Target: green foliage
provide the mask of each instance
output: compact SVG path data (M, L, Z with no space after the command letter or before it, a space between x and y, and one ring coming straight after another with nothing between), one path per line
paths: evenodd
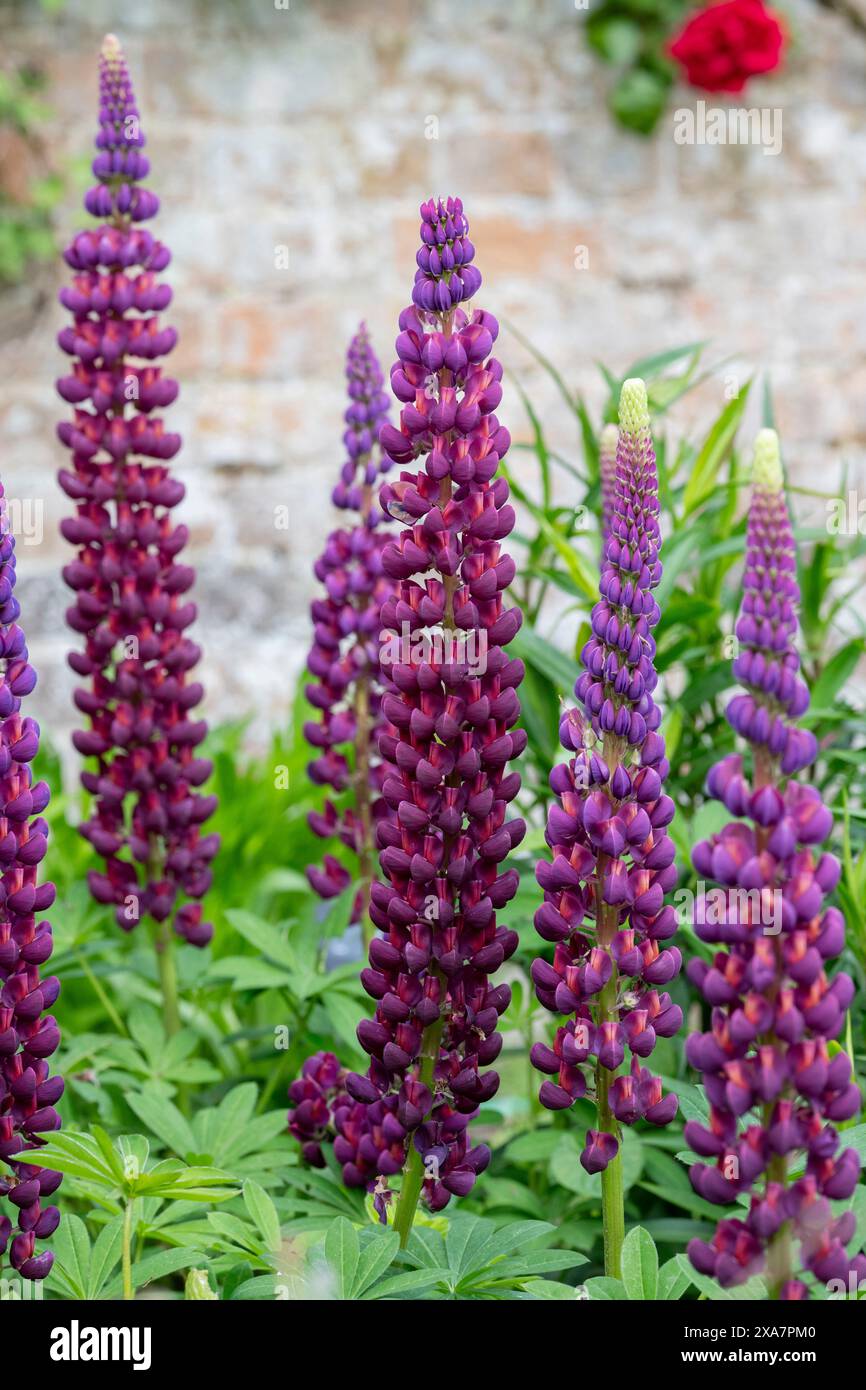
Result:
M58 1013L65 1035L57 1066L67 1078L62 1129L39 1159L67 1174L59 1196L64 1218L52 1241L58 1257L46 1287L49 1298L109 1298L155 1283L163 1296L239 1301L285 1299L724 1299L734 1296L693 1272L683 1250L693 1236L708 1238L719 1213L690 1188L682 1122L706 1116L706 1099L686 1070L681 1039L660 1039L653 1060L680 1098L680 1117L664 1131L640 1124L625 1134L623 1157L627 1235L621 1281L603 1277L600 1182L585 1173L578 1156L593 1111L583 1100L564 1116L541 1111L528 1048L552 1026L536 1002L528 967L543 947L531 923L540 898L533 871L540 857L561 702L570 703L598 578L599 429L613 417L621 380L637 374L647 379L659 464L664 565L658 645L659 691L678 813L673 825L684 887L693 887L689 848L722 823L702 790L710 763L734 746L723 711L732 687L727 639L734 628L744 544L744 412L757 387L746 385L685 439L671 425L677 402L698 385L720 379L702 344L687 344L602 375L606 396L598 418L549 362L534 354L567 406L578 444L575 456L553 438L525 391L526 440L515 444L511 474L519 507L517 592L528 618L513 646L528 667L521 694L528 745L521 767L528 832L516 859L522 882L506 916L521 938L508 975L514 998L505 1018L500 1091L472 1135L492 1147L493 1162L470 1196L436 1217L419 1217L406 1251L378 1220L368 1194L344 1188L332 1154L323 1170L304 1166L285 1126L286 1090L308 1053L327 1047L351 1067L363 1064L354 1026L370 1005L358 982L359 958L328 956L346 941L352 892L326 905L312 893L303 870L323 849L305 822L319 795L305 775L304 700L299 692L289 727L251 754L243 725L217 728L209 738L223 847L207 908L217 931L211 948L178 950L182 1028L166 1041L152 945L142 928L125 936L85 889L91 851L74 828L81 811L77 792L53 795L49 869L57 884L55 971L64 983ZM864 757L866 722L853 688L864 649L864 625L852 576L866 546L864 538L800 530L804 671L814 697L809 717L821 749L814 777L834 808L849 945L843 962L862 986L843 1043L863 1070L866 951L866 812L855 770ZM60 789L59 759L44 745L36 772ZM683 974L671 991L687 1012L697 1000ZM678 941L686 957L708 949L683 925ZM844 1140L861 1149L863 1126L849 1125ZM862 1188L853 1202L866 1238ZM764 1297L756 1283L735 1296Z
M42 153L38 132L49 114L39 98L42 80L38 73L27 68L14 71L0 71L0 129L11 131L30 156L30 162L42 171L31 176L25 197L16 197L0 183L0 288L21 283L31 263L49 259L56 253L52 225L52 212L63 193L63 180L58 173L48 167Z
M604 62L615 69L615 79L608 95L612 113L623 126L640 134L649 134L655 127L665 108L674 77L674 66L667 54L667 46L691 8L685 0L604 0L601 4L592 6L586 19L586 34L590 46Z

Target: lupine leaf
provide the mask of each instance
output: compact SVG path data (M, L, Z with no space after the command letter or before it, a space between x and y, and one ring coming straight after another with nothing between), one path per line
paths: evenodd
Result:
M338 1296L342 1299L349 1298L360 1258L358 1235L353 1225L345 1217L340 1217L330 1226L325 1239L325 1254L329 1264L337 1279Z
M642 1227L638 1226L631 1229L626 1236L622 1249L622 1280L630 1300L656 1299L658 1284L658 1254L653 1239Z

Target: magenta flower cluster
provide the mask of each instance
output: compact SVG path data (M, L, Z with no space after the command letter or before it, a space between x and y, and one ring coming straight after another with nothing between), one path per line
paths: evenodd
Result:
M375 854L375 823L388 811L380 795L384 772L375 744L381 729L382 676L379 665L380 609L395 587L382 570L382 550L389 537L373 484L389 464L378 447L378 430L387 417L388 399L383 389L383 377L364 324L348 346L346 373L349 397L343 440L347 455L333 494L334 505L352 514L352 524L332 531L314 571L325 592L311 603L314 638L307 665L315 681L306 687L307 698L321 717L304 725L305 737L318 755L306 768L313 783L330 787L335 793L354 792L350 804L341 810L328 798L322 810L310 813L309 823L316 834L327 839L337 838L358 856L358 872L353 875L333 854L327 854L321 867L310 866L307 874L315 890L325 899L336 896L354 879L360 883L354 919L366 920Z
M367 1108L367 1131L343 1124L341 1150L350 1180L359 1169L351 1145L381 1178L423 1158L427 1201L434 1211L469 1189L490 1158L486 1147L468 1145L466 1122L498 1089L498 1073L486 1070L502 1048L496 1024L510 1001L509 988L490 979L517 946L517 934L497 924L496 912L513 897L519 877L503 863L525 833L522 820L507 820L507 807L519 789L519 776L506 766L525 746L525 733L516 729L523 665L504 650L520 626L520 613L502 602L516 567L500 546L515 523L505 480L495 476L510 439L494 413L501 398L501 366L490 354L499 328L490 313L460 307L481 282L460 200L424 203L413 302L402 314L390 384L402 406L399 428L383 425L379 438L390 457L402 464L423 457L423 466L382 487L383 508L407 525L382 552L383 569L398 587L382 606L383 668L391 689L381 704L393 732L380 737L380 751L390 766L381 791L391 814L377 825L383 881L372 885L371 917L382 934L373 940L362 984L377 1003L375 1016L358 1027L359 1041L371 1059L367 1074L347 1077L348 1094Z
M662 790L668 766L653 692L656 686L654 630L660 615L653 591L661 579L656 466L642 381L624 385L609 532L604 545L599 601L591 612L592 635L580 655L585 669L574 690L583 708L565 712L560 738L573 757L554 769L550 782L556 798L549 816L546 838L554 856L536 868L545 899L534 920L539 934L554 945L552 962L543 956L533 963L532 975L541 1005L569 1020L558 1028L553 1046L536 1042L531 1053L534 1066L546 1076L539 1098L551 1110L567 1109L587 1094L597 1105L598 1125L589 1129L580 1161L589 1172L603 1171L619 1151L618 1126L642 1118L663 1126L677 1113L676 1096L662 1094L661 1081L643 1064L659 1037L676 1033L683 1014L663 989L680 971L680 952L667 943L676 930L676 915L663 896L675 885L674 846L666 830L674 815L674 803ZM629 1054L629 1070L616 1075Z
M99 182L86 196L85 206L102 224L75 236L64 256L76 275L59 297L74 319L59 335L60 346L73 360L73 371L56 383L61 396L75 406L74 417L58 426L59 437L71 452L71 466L59 474L61 487L76 504L76 516L62 522L62 533L78 552L62 573L76 597L66 619L84 643L68 660L85 683L75 691L75 703L90 725L73 736L77 750L96 764L81 779L95 800L81 831L106 863L105 872L88 876L97 901L114 904L119 925L130 930L144 914L161 923L172 917L176 933L200 947L213 935L200 904L209 886L219 836L201 832L217 803L198 790L210 775L210 763L196 752L206 733L206 723L194 715L204 690L191 676L201 651L186 633L197 615L189 596L195 571L177 560L189 533L171 517L185 490L166 465L180 447L180 436L166 431L159 411L176 399L178 387L155 362L173 349L177 335L158 318L172 298L169 286L158 278L170 260L168 250L139 224L158 210L158 198L139 184L149 170L131 79L117 41L107 38L101 55L99 129L93 171Z
M830 1202L852 1196L861 1168L856 1150L845 1146L834 1126L855 1116L861 1103L848 1054L833 1041L840 1036L855 986L847 973L827 971L844 946L845 922L839 910L824 903L841 875L838 860L820 848L832 829L832 817L816 788L793 779L816 755L815 737L794 723L809 705L808 689L798 673L796 550L784 496L775 434L765 430L757 441L754 488L749 516L742 606L735 630L739 651L732 670L746 690L728 705L728 722L751 746L751 771L738 753L721 759L710 772L707 790L736 818L719 833L694 847L693 862L699 877L715 886L696 901L695 928L700 938L717 948L711 963L695 957L686 971L711 1008L711 1029L688 1038L687 1059L701 1071L710 1107L708 1126L690 1119L685 1136L701 1160L689 1170L694 1188L706 1201L725 1206L749 1196L748 1214L723 1218L711 1242L692 1240L688 1250L695 1267L729 1287L766 1268L774 1295L786 1300L809 1297L806 1282L792 1273L790 1238L799 1239L798 1270L811 1272L820 1282L866 1278L866 1256L846 1253L856 1220L851 1210L834 1219ZM803 1175L790 1179L791 1164Z
M38 1135L58 1129L61 1122L55 1107L65 1089L62 1077L50 1074L49 1059L59 1046L60 1034L55 1018L48 1012L61 992L58 978L40 973L52 953L52 924L37 919L55 900L54 884L38 882L39 867L47 848L48 825L42 814L50 799L45 781L34 782L31 765L39 747L39 725L21 712L22 700L35 688L36 674L29 662L24 634L17 621L21 610L13 592L16 579L14 540L9 528L3 489L0 484L0 984L0 1158L10 1171L0 1174L0 1258L9 1250L11 1265L24 1279L41 1280L52 1269L53 1253L36 1250L36 1241L50 1237L60 1221L58 1207L43 1204L61 1184L61 1174L38 1166ZM17 1225L17 1232L5 1210L6 1202Z

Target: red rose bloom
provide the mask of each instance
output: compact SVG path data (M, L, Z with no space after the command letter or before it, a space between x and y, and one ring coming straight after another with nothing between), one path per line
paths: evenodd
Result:
M671 55L682 65L690 85L712 92L740 92L751 76L773 70L779 65L786 37L778 18L759 0L724 0L694 14L670 46Z

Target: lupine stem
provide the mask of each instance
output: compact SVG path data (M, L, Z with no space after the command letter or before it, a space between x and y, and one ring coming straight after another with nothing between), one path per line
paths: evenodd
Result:
M394 1227L400 1237L401 1248L405 1248L408 1243L425 1175L424 1158L411 1140L403 1175L402 1184L395 1214ZM419 1066L419 1080L433 1092L436 1066L439 1058L440 1045L444 1022L444 1017L441 1011L439 1017L423 1030Z
M597 1061L595 1068L596 1099L599 1128L615 1137L618 1145L616 1154L601 1174L604 1256L605 1274L616 1279L621 1277L621 1254L625 1233L624 1202L624 1188L622 1166L622 1136L619 1124L609 1105L609 1087L616 1074ZM602 901L600 883L603 872L603 863L599 864L599 886L597 890L597 944L608 948L618 926L616 910L612 910ZM597 1009L597 1023L616 1021L618 1017L618 999L619 977L615 964L610 979L601 992Z
M125 1207L124 1214L122 1238L122 1277L123 1301L134 1301L135 1293L132 1277L132 1222L135 1198L129 1198Z
M621 1147L601 1175L604 1255L605 1274L616 1279L621 1277L621 1256L625 1233L624 1206L624 1190ZM600 1083L603 1087L604 1095L599 1092L599 1123L606 1127L611 1121L607 1101L608 1079L606 1075ZM604 1068L598 1067L597 1071L603 1074Z
M769 1242L767 1258L767 1275L768 1297L773 1300L778 1300L785 1286L792 1277L792 1257L791 1222L786 1220ZM767 1175L767 1182L778 1182L784 1187L787 1183L787 1155L775 1155L770 1162Z
M113 1024L119 1036L128 1036L128 1030L123 1020L111 1001L101 983L90 967L84 955L80 951L75 951L75 958L84 975L92 986L103 1008Z
M176 966L173 943L167 923L161 923L154 934L154 943L163 1002L163 1016L166 1035L169 1039L181 1030L181 1022L178 995Z

